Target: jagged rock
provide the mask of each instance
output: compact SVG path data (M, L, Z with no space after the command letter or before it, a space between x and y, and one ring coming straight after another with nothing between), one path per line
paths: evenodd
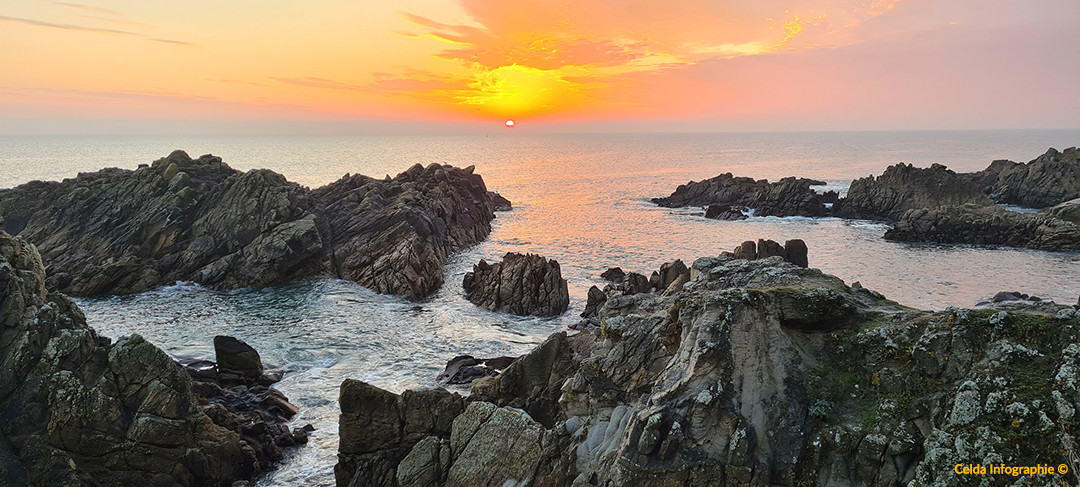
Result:
M512 203L507 199L498 193L494 192L491 195L494 206L494 211L512 211Z
M707 206L715 206L717 210L706 211L706 218L713 211L720 215L726 207L748 207L754 209L756 216L825 216L827 212L820 195L813 191L810 186L826 184L824 182L801 178L787 177L773 183L745 177L735 177L729 172L707 180L680 185L669 197L653 198L652 202L664 207Z
M493 311L506 312L520 315L551 316L559 315L566 311L569 303L568 290L566 280L561 277L561 272L558 262L535 254L522 254L510 252L504 256L503 261L489 264L482 260L464 277L463 284L467 299L476 304Z
M975 176L986 192L996 202L1016 205L1033 208L1044 208L1080 197L1080 152L1074 147L1061 152L1051 148L1042 155L1026 164L1003 160L994 161L989 167Z
M489 232L496 200L473 171L432 164L426 168L418 165L389 180L347 175L335 183L312 191L285 180L283 176L267 170L236 171L211 154L193 160L181 150L170 155L134 171L107 169L59 182L33 182L0 191L0 215L4 229L37 245L46 261L50 289L76 295L119 294L133 293L180 281L193 281L213 288L238 288L289 282L306 276L323 275L352 280L381 293L421 300L443 284L443 263L451 252L484 239Z
M442 463L437 458L434 465L427 467L420 450L406 463L407 469L399 472L398 466L418 444L423 451L434 449L439 452L449 439L454 421L466 408L460 395L442 390L413 390L397 395L360 381L347 379L341 384L339 401L341 409L339 425L339 463L334 467L338 487L356 486L396 486L399 478L405 480L444 479Z
M967 175L960 175L939 164L934 164L927 168L917 168L909 164L900 163L887 168L881 176L858 179L852 182L846 197L834 207L834 213L839 217L891 221L897 221L907 210L946 205L961 205L970 203L982 206L992 205L993 201L984 194L983 187Z
M607 300L607 296L601 289L596 286L591 286L587 294L587 302L584 310L580 316L588 318L586 317L594 316L600 307Z
M1042 214L1048 217L1067 221L1076 225L1080 225L1080 198L1078 198L1061 203L1046 210Z
M125 336L114 343L89 328L79 307L65 295L47 292L45 267L35 246L0 231L0 399L0 469L6 481L34 485L230 485L235 481L252 479L270 467L275 458L265 455L257 441L262 437L247 435L218 422L219 418L234 418L243 413L212 402L201 406L197 386L177 362L138 335Z
M640 293L647 293L651 291L653 287L649 278L641 274L634 272L630 272L624 276L623 280L619 287L623 294L630 295Z
M224 382L236 381L247 382L257 382L262 376L264 371L260 356L257 351L246 343L233 337L219 335L214 337L214 344L218 378Z
M748 218L744 212L744 208L742 207L727 205L709 205L706 209L704 216L705 218L730 221L743 220Z
M753 241L745 241L731 252L725 252L721 254L739 259L752 260L763 259L776 256L801 267L808 267L808 250L804 241L797 239L789 240L783 245L771 240L759 239L756 245Z
M506 356L486 359L477 359L468 355L454 357L448 362L444 371L435 380L441 385L452 385L469 384L475 380L484 377L488 377L497 375L512 363L515 358Z
M473 382L472 403L453 420L447 456L444 436L413 446L407 472L420 472L435 485L530 485L553 486L622 485L959 485L967 481L950 470L959 463L1058 464L1064 440L1080 433L1071 421L1080 402L1080 320L1072 309L1050 303L993 305L1005 308L927 312L903 308L838 279L773 258L750 261L717 256L695 260L683 292L676 295L642 293L623 295L613 287L595 316L602 325L571 336L558 332L499 376ZM1067 479L1059 474L1045 478L1049 483Z
M1080 227L1067 221L1043 215L1013 212L994 205L982 207L971 205L963 205L910 210L884 235L885 239L910 242L929 242L945 244L997 245L1045 250L1080 250Z
M600 274L600 278L616 283L621 283L625 276L625 272L621 268L617 267L612 267Z

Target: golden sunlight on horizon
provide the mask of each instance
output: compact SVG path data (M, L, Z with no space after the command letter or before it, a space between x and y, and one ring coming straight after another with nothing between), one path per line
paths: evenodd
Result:
M1080 9L1066 1L1039 0L1020 7L1004 1L957 0L946 5L928 0L714 1L710 0L656 1L583 0L574 2L487 0L410 0L391 4L337 0L318 0L301 5L240 0L224 3L195 0L179 5L123 0L11 3L0 7L0 47L5 56L0 74L0 119L267 120L320 121L379 120L497 123L510 119L538 123L619 120L707 120L737 124L892 124L934 120L979 121L989 113L1011 121L1075 98L1064 81L1040 79L1017 100L1016 86L1030 86L1043 56L1066 56L1064 48L1036 32L1019 40L1010 34L1041 22L1068 22ZM956 79L980 79L979 86L959 87ZM999 104L1016 104L1003 112Z

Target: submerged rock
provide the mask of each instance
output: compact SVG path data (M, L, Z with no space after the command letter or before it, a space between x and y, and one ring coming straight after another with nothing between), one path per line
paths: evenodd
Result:
M557 333L495 377L475 380L467 408L453 402L436 414L456 415L450 427L409 446L408 460L379 462L385 480L362 474L348 438L381 438L373 429L388 421L387 437L400 430L399 398L383 391L366 393L368 408L361 412L342 401L342 458L338 485L389 486L422 473L426 485L533 485L556 486L619 485L960 485L952 467L964 463L1060 464L1063 441L1080 433L1071 421L1080 402L1080 320L1072 309L1050 304L998 304L1004 308L925 312L904 308L836 278L775 259L745 260L721 256L695 260L683 290L675 294L643 293L624 295L611 286L594 313L601 326L570 335ZM1048 483L1068 480L1056 472L1045 477Z
M909 242L929 242L947 244L998 245L1055 251L1080 250L1080 228L1074 223L1044 215L1013 212L994 205L982 207L970 205L909 210L885 235L885 239Z
M680 185L669 197L653 198L652 202L664 207L707 206L715 206L716 210L707 210L706 217L712 212L716 215L726 214L735 217L731 207L746 207L753 208L756 216L825 216L827 212L820 195L809 187L826 184L821 181L790 177L771 183L766 180L756 180L745 177L735 177L729 172L707 180Z
M962 205L970 203L980 206L992 205L993 201L983 192L983 187L968 175L958 174L940 164L934 164L927 168L917 168L909 164L900 163L887 168L881 176L858 179L852 182L846 197L834 207L836 215L845 218L896 221L908 210L948 205Z
M219 422L247 414L227 404L209 402L179 363L138 335L125 336L114 343L90 329L77 305L63 294L47 292L45 267L35 246L0 231L0 417L0 469L6 481L34 485L114 485L127 486L160 485L230 485L236 481L253 479L280 458L280 447L260 443L262 436ZM276 398L269 400L279 407L288 402L275 390ZM284 421L264 421L265 427L283 428ZM267 401L261 401L251 411L262 411Z
M490 264L482 260L474 266L473 270L464 276L463 285L467 299L475 304L493 311L510 313L519 315L550 316L559 315L566 311L569 303L568 290L566 280L561 277L561 271L558 262L535 254L522 254L510 252L504 256L503 261Z
M182 151L177 152L134 171L107 169L59 182L33 182L0 191L0 218L6 231L21 236L38 246L47 264L49 289L76 295L122 294L139 292L180 281L191 281L215 288L226 289L284 283L308 276L321 275L353 280L380 293L393 294L416 300L429 295L443 283L443 264L450 253L486 238L497 200L471 168L461 169L433 164L425 168L418 165L387 181L348 175L324 187L310 191L269 170L236 171L213 155L192 159Z

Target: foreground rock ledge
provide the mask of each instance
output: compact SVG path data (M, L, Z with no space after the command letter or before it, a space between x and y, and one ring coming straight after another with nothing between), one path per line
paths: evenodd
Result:
M932 312L907 309L859 286L772 257L753 261L723 257L697 259L690 268L691 278L677 294L609 292L595 312L600 325L574 335L555 333L534 351L516 360L500 376L476 379L468 399L443 391L421 391L427 404L444 404L423 417L411 412L413 390L399 396L349 380L342 386L341 459L337 469L339 486L631 486L968 485L971 479L953 474L955 464L1059 465L1078 434L1076 415L1080 402L1080 311L1056 304L999 304L992 308ZM1055 474L1038 479L1040 486L1075 481L1074 477Z
M379 180L352 174L326 186L310 191L269 170L236 171L210 154L193 160L181 150L168 156L136 170L107 169L59 182L33 182L0 192L0 218L4 230L36 244L47 265L49 289L75 295L135 293L181 281L193 281L213 288L235 288L276 284L316 275L352 280L379 293L392 294L415 300L426 297L444 283L443 264L450 253L487 238L496 205L509 206L507 201L488 192L481 177L471 168L462 169L436 164L413 167L395 177Z
M0 479L7 485L229 486L235 481L255 478L281 456L280 447L304 441L283 428L284 418L295 412L280 393L257 396L243 390L224 388L213 379L193 381L177 361L136 334L113 342L95 333L76 304L64 295L45 291L45 269L36 248L25 241L0 232L0 418ZM244 431L255 417L271 431ZM247 412L232 410L225 404L248 402ZM262 417L263 409L272 404L279 410ZM200 398L196 388L209 388L213 393ZM235 422L235 432L222 423Z

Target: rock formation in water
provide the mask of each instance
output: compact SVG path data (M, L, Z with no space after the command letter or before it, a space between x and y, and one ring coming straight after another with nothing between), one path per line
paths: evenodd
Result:
M756 244L752 241L745 241L731 252L723 252L722 255L741 259L754 260L777 256L787 261L804 268L808 267L808 248L803 240L795 239L786 241L783 245L771 240L759 239Z
M449 361L443 372L437 376L436 382L441 385L458 385L469 384L475 380L483 377L496 376L511 363L515 358L503 356L485 359L478 359L468 355L456 356Z
M750 261L722 256L695 260L682 292L621 294L612 288L597 305L598 326L573 335L559 332L509 366L500 376L476 380L468 399L437 391L419 391L438 405L421 417L410 415L413 390L398 396L353 380L342 384L341 459L336 470L338 486L504 486L741 485L764 486L843 485L966 485L971 479L952 472L956 464L1059 465L1075 454L1080 387L1080 324L1076 309L1052 304L996 304L996 308L919 311L901 307L860 286L849 287L837 278L771 258ZM1071 472L1038 478L1040 485L1076 480Z
M281 457L280 446L304 441L302 434L289 432L283 424L295 410L278 391L261 393L245 386L225 387L210 376L194 382L180 364L136 334L112 342L87 326L83 313L69 297L46 290L46 269L34 245L0 231L0 415L0 478L7 485L227 486L238 480L253 479ZM252 429L260 422L264 430Z
M425 168L419 164L391 179L382 180L350 175L319 189L308 190L267 169L242 172L231 169L217 157L207 155L194 160L181 150L136 170L107 169L59 182L33 182L0 192L0 219L5 230L37 245L48 267L49 289L75 295L135 293L179 281L193 281L214 288L234 288L282 283L317 274L348 279L382 293L418 300L430 294L443 283L443 264L450 253L486 238L497 200L471 168L463 169L433 164Z
M984 206L994 204L983 192L983 188L967 175L958 174L939 164L934 164L927 168L917 168L909 164L900 163L887 168L882 175L853 180L846 196L834 208L836 216L847 218L896 221L908 210L948 205L961 205L969 203Z
M667 197L653 198L652 202L664 207L707 206L717 206L717 213L721 207L748 207L754 209L756 216L824 216L828 213L820 195L810 188L814 185L823 185L824 182L807 179L790 177L771 183L766 180L756 180L745 177L735 177L729 172L713 178L698 182L692 181L678 187L674 193Z
M463 284L467 299L477 305L493 311L510 313L525 316L557 316L565 312L569 303L567 283L561 276L561 271L558 262L535 254L524 254L508 252L501 262L490 264L483 260L474 266L473 271L464 275Z
M719 220L734 221L747 219L749 217L744 213L749 210L745 207L726 205L718 205L714 204L707 207L704 216L706 218Z
M997 245L1055 251L1080 250L1080 226L1072 222L1042 214L1021 213L1010 211L995 205L987 206L963 205L908 210L884 236L888 240L950 244Z
M1042 155L1026 164L1003 160L994 161L987 169L975 174L976 178L984 187L985 191L995 202L1033 208L1043 208L1055 205L1068 200L1080 198L1080 150L1074 147L1061 152L1052 148Z

